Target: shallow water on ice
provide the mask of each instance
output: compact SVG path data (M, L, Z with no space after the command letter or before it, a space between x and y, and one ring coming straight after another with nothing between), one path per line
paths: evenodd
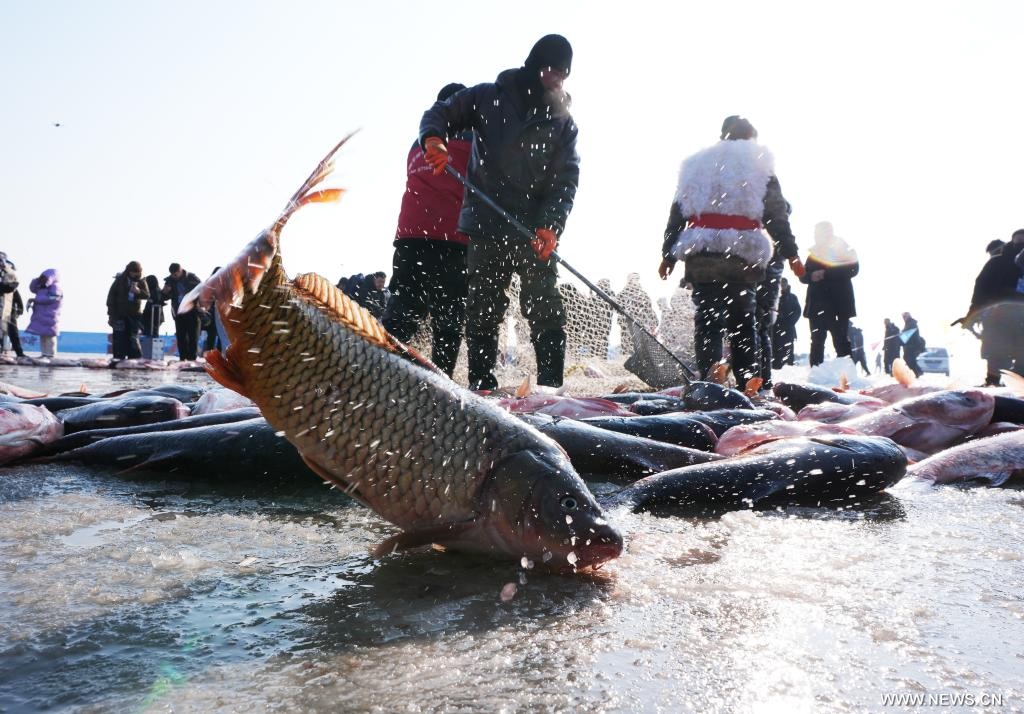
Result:
M1009 711L1024 708L1024 490L897 487L890 496L840 512L795 508L773 512L737 512L709 521L612 512L627 539L627 553L592 577L546 576L508 564L428 551L373 560L367 550L394 531L390 525L317 482L269 491L147 478L123 479L97 469L63 465L36 465L0 472L0 709L72 708L89 711L179 710L485 711L880 711L884 695L896 693L1001 694Z

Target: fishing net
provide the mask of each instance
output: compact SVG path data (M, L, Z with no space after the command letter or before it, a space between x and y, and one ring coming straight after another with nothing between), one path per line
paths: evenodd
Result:
M574 395L601 395L623 385L630 390L646 390L651 388L633 372L663 376L663 384L680 382L672 378L679 366L665 364L663 351L659 348L637 349L637 343L628 321L617 316L611 307L585 287L568 279L558 284L566 314L565 392ZM694 364L694 311L691 292L679 287L669 300L661 300L658 312L639 282L631 277L620 292L613 292L611 281L603 280L597 283L657 337L670 350L688 364ZM518 276L514 276L509 289L509 307L500 331L498 364L495 372L502 387L516 387L528 377L535 383L536 363L528 323L519 308L520 285ZM425 355L430 355L430 325L425 322L410 343ZM468 384L466 350L463 342L454 375L456 382ZM640 341L649 340L643 333L638 333Z

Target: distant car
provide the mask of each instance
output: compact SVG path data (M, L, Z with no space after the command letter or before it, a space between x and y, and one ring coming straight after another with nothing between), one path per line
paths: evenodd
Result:
M941 347L930 349L918 356L917 361L923 372L941 373L949 377L949 355L946 349Z

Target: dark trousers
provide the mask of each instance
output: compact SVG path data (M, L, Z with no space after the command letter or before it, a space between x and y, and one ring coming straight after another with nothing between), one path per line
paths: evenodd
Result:
M914 373L918 377L922 377L923 371L917 363L917 358L922 352L918 350L908 350L904 345L903 354L903 358L907 365Z
M175 330L179 359L183 361L188 361L197 359L198 341L202 319L197 311L193 310L185 314L175 316Z
M756 318L756 291L754 286L735 283L703 283L694 285L693 298L695 305L695 347L697 368L704 379L708 378L713 365L722 359L723 325L730 344L732 370L739 384L742 388L750 378L759 376L760 371L758 337Z
M408 342L414 335L423 321L430 315L432 338L432 362L451 377L455 366L462 338L468 288L466 246L453 242L425 239L406 239L395 242L392 277L389 287L391 294L382 321L386 330L401 342Z
M866 355L863 347L855 349L851 349L851 358L855 365L859 365L864 371L866 376L871 374L866 360Z
M810 366L815 366L824 362L824 348L826 337L831 334L833 346L837 357L849 356L851 350L848 338L849 318L841 318L834 314L825 312L821 312L808 318L810 325Z
M763 381L763 388L770 388L772 384L773 348L773 329L777 317L780 292L781 287L780 280L783 270L783 261L774 259L768 266L765 280L758 284L756 292L756 318L758 335L759 363L759 375Z
M11 343L11 346L17 356L24 356L24 354L20 339L20 336L16 320L17 319L12 316L7 325L7 335Z
M785 365L792 365L795 363L794 346L795 338L791 336L784 330L774 331L773 338L772 368L776 369L780 369Z
M473 236L470 241L467 257L468 287L466 328L471 387L489 389L497 385L493 372L496 358L499 327L507 311L509 300L507 293L513 274L518 274L521 280L520 307L531 329L531 338L537 359L537 384L560 387L563 379L565 343L564 325L566 320L561 296L557 289L557 272L554 260L540 262L527 241L517 236Z
M885 373L891 375L892 373L892 365L896 358L899 357L899 349L894 350L884 350L884 369Z
M115 321L113 329L112 348L114 359L134 359L141 358L142 354L141 345L139 341L140 326L137 318L130 317L122 320Z

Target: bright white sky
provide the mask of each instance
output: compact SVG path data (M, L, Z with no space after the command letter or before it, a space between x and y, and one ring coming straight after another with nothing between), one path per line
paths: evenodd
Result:
M567 83L580 132L581 182L559 253L592 280L608 276L620 290L629 271L640 272L656 299L674 286L656 280L661 238L681 159L716 140L722 118L738 112L751 119L772 151L803 255L811 244L814 223L826 219L860 253L861 272L855 283L860 319L869 343L880 338L882 318L908 310L918 316L930 345L956 340L940 326L963 314L988 241L1024 226L1024 139L1020 82L1024 4L1006 1L813 3L809 2L649 3L550 2L416 4L396 2L193 2L0 0L0 199L7 227L1 242L26 282L47 267L60 269L66 296L62 329L105 330L105 295L114 274L133 258L162 279L173 260L204 278L271 221L322 155L345 133L363 129L342 153L332 183L350 191L339 205L304 208L284 232L283 251L289 272L315 271L331 277L391 267L392 241L405 176L405 159L423 113L446 82L491 82L500 70L521 65L535 39L552 32L564 34L574 46L573 72Z

